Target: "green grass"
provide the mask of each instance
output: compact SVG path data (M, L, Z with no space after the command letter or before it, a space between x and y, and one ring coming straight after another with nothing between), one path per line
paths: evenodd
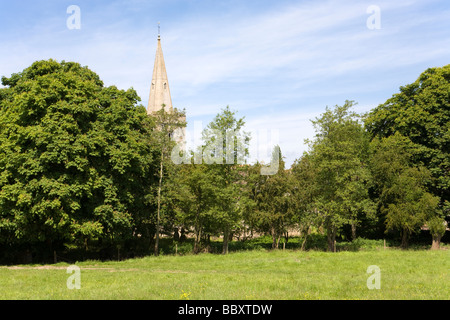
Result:
M385 250L331 253L314 251L303 252L290 250L282 251L255 250L232 253L225 255L202 254L198 255L149 257L116 262L85 261L75 264L81 268L81 290L68 290L66 284L67 278L71 275L66 273L67 264L62 263L50 266L46 270L40 266L0 267L0 299L211 299L215 300L256 299L269 300L290 299L450 299L450 250L435 251L423 250L406 251L398 250ZM369 265L378 265L381 270L381 289L369 290L366 283L369 276L366 271Z

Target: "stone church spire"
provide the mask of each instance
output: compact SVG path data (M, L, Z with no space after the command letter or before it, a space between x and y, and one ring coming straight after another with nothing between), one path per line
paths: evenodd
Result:
M148 104L147 113L150 114L159 110L162 109L162 105L165 105L165 112L172 112L173 110L167 74L161 44L161 38L158 33L157 49L155 58L153 74L151 83L149 100Z
M159 22L158 24L158 40L153 73L147 110L149 115L158 111L164 107L165 112L172 113L174 110L172 103L167 74L161 44L161 39L159 29ZM185 143L185 127L176 129L170 136L184 151ZM182 116L179 120L182 122L186 122L186 117Z

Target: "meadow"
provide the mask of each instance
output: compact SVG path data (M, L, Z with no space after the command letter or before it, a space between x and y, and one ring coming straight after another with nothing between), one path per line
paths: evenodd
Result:
M318 251L276 250L257 249L246 251L239 251L223 255L206 253L195 255L189 254L181 256L171 255L151 256L121 261L86 261L74 263L80 268L81 289L71 289L67 288L67 279L72 275L67 273L67 268L70 264L4 266L0 267L0 299L25 299L44 300L81 299L110 300L114 299L212 300L253 300L364 299L392 299L397 300L410 299L450 300L450 251L380 249L357 251L343 251L334 253ZM367 273L367 268L372 265L380 267L380 289L368 289L367 281L371 274Z

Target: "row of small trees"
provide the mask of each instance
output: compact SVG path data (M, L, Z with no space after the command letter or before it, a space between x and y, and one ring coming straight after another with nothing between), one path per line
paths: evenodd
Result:
M359 234L382 237L384 233L399 233L402 247L406 248L411 235L425 228L429 230L433 239L433 248L439 247L439 243L446 230L445 216L449 215L450 185L450 66L426 70L414 84L399 88L401 92L367 114L361 115L353 111L354 101L346 101L344 105L326 110L320 117L312 121L316 132L314 139L306 142L309 148L289 169L285 168L280 149L274 148L274 160L280 159L279 171L274 175L261 175L261 163L244 166L232 164L184 164L169 184L176 187L173 207L169 209L176 214L178 224L194 230L195 240L194 252L199 250L202 233L217 235L221 233L224 239L223 252L227 252L227 240L230 232L245 233L256 231L272 234L273 248L277 248L281 236L293 228L299 230L304 237L303 248L310 230L325 230L330 252L335 250L336 236L346 229L350 229L352 240ZM215 143L214 137L225 137L229 130L236 132L242 129L244 119L237 120L227 106L213 121L204 132L203 149ZM240 149L245 154L246 148L237 148L248 143L250 137L243 132L232 150L224 143L222 148L214 148L212 154L217 153L224 157L231 152L237 156Z
M374 236L394 229L401 233L402 245L406 246L410 235L427 225L437 243L445 231L444 217L448 212L450 181L449 133L450 113L449 91L450 67L429 69L415 82L367 115L359 115L352 110L353 101L326 111L313 122L317 135L308 144L309 149L295 161L291 168L285 168L280 148L274 147L274 161L279 158L278 171L263 174L265 167L262 163L246 165L250 135L244 131L245 122L227 107L204 129L202 145L188 154L179 153L170 137L176 129L186 125L180 120L185 114L176 110L170 114L161 111L149 117L133 88L126 91L104 86L98 75L75 62L37 61L22 72L1 79L4 88L0 89L0 248L5 255L35 248L48 252L74 247L86 250L123 247L128 251L159 254L159 234L172 234L182 230L194 237L194 252L200 252L211 236L223 236L223 253L228 252L228 241L238 234L244 239L255 232L271 234L276 249L281 237L294 227L303 235L303 248L312 229L327 235L329 250L333 251L336 237L349 228L354 239L357 235Z
M279 169L275 175L261 175L261 163L244 166L229 164L183 164L173 169L174 174L166 181L171 203L166 212L167 216L173 215L168 229L175 225L193 230L195 237L194 252L200 251L202 235L223 235L223 252L227 253L229 233L250 234L254 231L271 234L273 241L272 247L277 249L281 237L292 229L300 231L303 237L303 249L311 230L323 230L327 236L328 250L335 251L336 234L341 234L345 227L351 230L351 238L356 239L358 233L370 236L382 236L385 231L400 232L402 247L407 248L410 235L418 232L427 225L433 237L433 246L439 246L439 242L445 231L445 202L429 191L434 180L429 169L414 163L414 146L408 138L397 133L386 138L371 137L365 128L363 117L352 111L353 102L347 100L344 105L329 109L313 122L317 132L315 139L308 141L309 149L290 168L286 170L280 148L274 148L274 160L279 158ZM237 122L232 112L227 108L210 124L225 123L224 118L231 121L220 130L236 129L232 124ZM210 140L206 140L203 147L207 146ZM223 154L228 152L224 144Z

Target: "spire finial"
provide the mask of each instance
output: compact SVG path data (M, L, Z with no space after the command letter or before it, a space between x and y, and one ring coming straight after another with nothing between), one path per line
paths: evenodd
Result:
M158 22L158 39L160 39L160 22Z

